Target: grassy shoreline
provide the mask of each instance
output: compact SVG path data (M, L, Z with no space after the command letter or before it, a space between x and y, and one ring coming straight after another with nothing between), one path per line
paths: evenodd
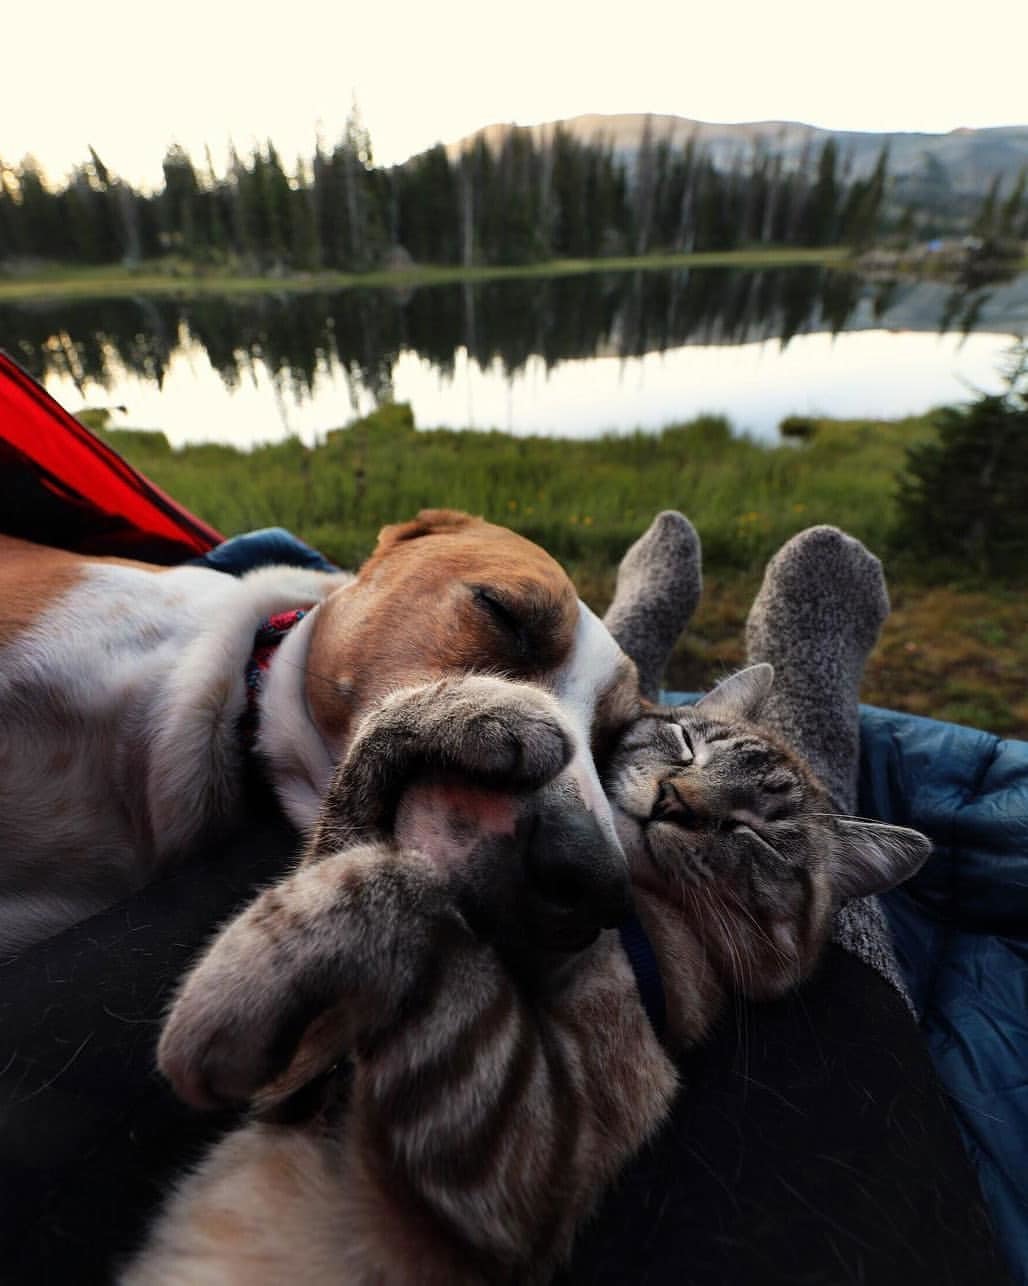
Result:
M359 288L409 289L413 287L539 277L566 276L602 272L652 271L691 267L770 268L804 266L848 267L852 253L844 247L811 249L799 248L758 249L696 254L670 254L578 260L552 260L529 265L473 267L422 265L357 273L324 272L258 276L195 269L173 262L144 264L134 268L117 265L89 267L54 266L23 277L0 277L0 302L149 295L193 296L197 295L332 291Z
M685 689L703 688L743 659L742 628L766 559L792 534L817 522L838 525L865 541L884 560L895 607L868 671L864 700L1028 739L1028 646L1023 587L975 582L961 567L924 568L907 558L894 540L896 483L910 445L935 432L931 415L896 421L813 421L809 440L770 448L733 435L725 421L709 417L658 432L574 441L470 430L416 429L408 407L394 404L337 432L312 449L295 440L243 452L224 445L197 445L173 450L161 434L112 429L102 435L156 483L226 534L274 524L288 527L342 565L354 567L369 553L381 525L409 517L421 507L449 506L468 510L513 527L546 547L567 567L587 602L601 613L611 598L619 557L660 508L678 508L690 516L703 539L706 588L699 613L668 668L668 686Z

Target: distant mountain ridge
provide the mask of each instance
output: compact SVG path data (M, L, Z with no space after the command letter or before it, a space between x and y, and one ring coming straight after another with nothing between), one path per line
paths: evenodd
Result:
M829 137L836 141L842 166L851 165L854 178L871 172L883 145L889 143L889 173L911 186L927 188L942 197L985 193L996 175L1002 174L1007 191L1028 161L1028 124L978 129L959 129L943 134L894 132L857 132L832 130L796 122L768 121L728 124L699 121L672 115L623 114L613 115L587 114L528 127L537 142L551 136L558 124L581 141L607 140L630 164L641 144L648 125L653 141L668 140L675 149L684 146L691 137L708 150L718 168L728 168L751 153L753 146L761 143L771 153L781 153L788 164L798 165L806 152L817 154ZM447 152L453 158L482 136L491 147L499 147L511 124L491 124L447 146Z

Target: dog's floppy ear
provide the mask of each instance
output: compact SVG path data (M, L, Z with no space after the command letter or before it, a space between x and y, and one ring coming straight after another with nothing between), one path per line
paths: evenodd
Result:
M387 525L380 530L374 554L381 554L398 544L425 536L459 531L482 523L482 519L460 511L445 509L426 509L420 511L414 519L402 523Z
M419 937L414 906L425 899L418 882L425 880L416 863L398 876L392 850L382 845L362 845L302 868L263 893L220 932L182 984L157 1046L159 1067L182 1099L198 1108L216 1108L250 1104L266 1107L285 1098L331 1066L356 1043L360 1034L390 1020L401 980L414 971ZM369 905L373 908L374 924L369 927Z

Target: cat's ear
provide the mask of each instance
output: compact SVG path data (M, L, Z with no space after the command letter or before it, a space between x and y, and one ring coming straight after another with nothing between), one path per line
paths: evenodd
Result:
M845 899L883 892L901 883L915 874L932 853L932 842L917 830L881 823L840 817L835 819L836 841L832 865L833 887L837 896Z
M702 710L705 715L728 719L752 720L756 719L770 691L774 677L774 669L769 663L759 663L744 669L726 678L696 703L695 709Z

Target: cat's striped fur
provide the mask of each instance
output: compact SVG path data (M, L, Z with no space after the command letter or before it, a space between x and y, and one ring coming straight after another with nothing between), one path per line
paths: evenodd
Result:
M218 1282L491 1282L545 1280L603 1185L660 1121L674 1089L674 1075L634 997L634 978L608 933L590 949L590 968L565 968L543 993L519 987L495 950L471 932L427 860L375 843L308 865L254 903L224 934L193 976L179 1004L192 1005L200 989L217 990L219 1022L226 1022L231 998L249 993L251 977L262 981L260 1012L231 1014L232 1021L256 1023L268 1040L253 1050L257 1069L286 1035L320 1010L322 1030L306 1038L350 1050L354 1068L343 1106L332 1100L302 1127L254 1122L229 1141L231 1162L215 1153L179 1192L130 1282L205 1282L199 1267L217 1263ZM285 1087L274 1083L265 1089L265 1104Z
M481 927L465 888L484 872L453 871L393 836L367 840L344 771L303 865L229 924L187 980L162 1037L161 1064L185 1098L197 1103L254 1101L258 1118L222 1142L175 1195L125 1280L135 1286L154 1283L490 1283L546 1281L603 1189L663 1119L676 1086L674 1067L649 1025L616 933L604 932L578 951L519 950L515 942ZM894 881L924 860L924 838L895 828L869 828L858 844L851 826L828 816L820 786L793 756L750 723L770 680L770 667L754 667L689 711L659 712L630 728L610 762L609 789L630 861L640 916L649 928L664 975L673 1043L682 1047L702 1037L730 991L774 995L810 972L837 896ZM446 796L430 783L407 811L436 808ZM354 845L338 852L338 818ZM400 804L393 831L415 823ZM511 856L490 850L488 875ZM513 718L504 731L525 738L527 726Z

